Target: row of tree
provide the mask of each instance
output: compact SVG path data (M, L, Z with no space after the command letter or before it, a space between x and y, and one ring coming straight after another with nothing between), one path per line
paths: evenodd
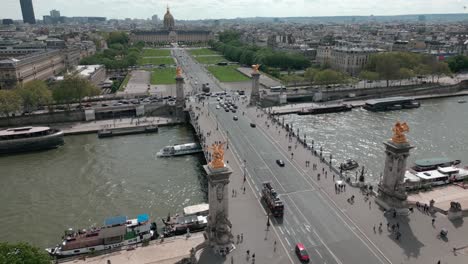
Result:
M45 250L30 245L26 243L18 243L14 244L2 242L0 242L0 263L17 264L50 264L52 260Z
M140 57L140 54L144 46L144 42L139 42L134 45L129 45L129 39L127 33L123 32L111 32L106 37L108 48L91 56L85 58L81 60L80 64L86 65L103 64L108 69L125 69L129 67L137 64Z
M310 67L311 68L307 68L302 76L294 74L282 75L280 78L288 85L292 84L297 85L298 83L302 83L307 82L311 84L324 85L337 84L348 83L351 79L349 75L330 69L322 69Z
M429 55L406 52L386 52L384 53L379 53L371 55L369 61L359 76L360 79L373 80L385 80L389 86L391 80L396 80L409 79L416 76L432 76L432 82L436 76L438 78L445 75L450 75L451 71L447 63L438 61L434 57Z
M458 55L448 59L448 65L452 72L460 72L466 70L468 70L468 56L462 55Z
M269 68L292 69L304 69L310 66L310 61L302 55L297 53L292 53L279 51L275 51L269 48L252 45L248 45L241 42L239 33L235 31L225 31L219 34L219 42L211 41L208 43L212 48L222 53L227 59L247 65L258 64L262 64L261 69L265 71Z
M76 102L81 104L83 97L100 95L100 90L87 80L76 75L65 76L64 81L59 81L51 84L49 88L44 81L36 80L30 82L11 90L0 90L0 112L4 115L8 117L20 111L28 113L37 109L41 106L50 106L52 103L65 104L70 108L70 104Z

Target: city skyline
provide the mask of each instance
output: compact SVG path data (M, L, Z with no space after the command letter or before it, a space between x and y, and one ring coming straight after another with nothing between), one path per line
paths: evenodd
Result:
M162 18L166 10L166 6L171 7L171 12L176 19L182 20L236 18L251 17L309 17L332 16L352 16L426 14L465 13L468 0L414 0L410 1L396 0L389 4L384 0L365 0L358 3L350 0L302 0L298 1L284 0L240 0L236 1L224 0L203 0L197 1L197 5L193 5L193 2L186 0L173 1L141 0L128 1L124 0L109 0L83 1L71 0L66 2L57 0L33 0L35 16L41 17L49 14L50 10L55 9L59 10L63 16L104 16L109 19L118 18L116 19L133 18L146 19L155 14ZM21 8L18 0L7 0L0 11L0 18L22 19Z

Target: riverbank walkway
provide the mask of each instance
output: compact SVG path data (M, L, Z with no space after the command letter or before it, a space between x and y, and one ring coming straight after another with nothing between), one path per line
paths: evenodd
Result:
M279 123L273 122L267 113L255 108L245 108L246 104L240 104L239 116L242 110L256 124L260 134L264 135L265 139L274 144L280 152L291 158L289 162L300 171L312 183L316 190L331 207L336 207L343 216L350 228L355 232L380 255L385 257L385 263L439 263L461 264L468 262L468 255L466 251L468 244L468 228L463 228L463 221L450 222L446 216L438 213L429 214L415 208L413 213L408 216L399 216L395 217L385 214L374 202L374 197L367 198L356 188L350 186L344 191L337 192L334 185L339 176L325 163L320 161L320 157L312 154L311 150L299 143L296 137L292 137L291 141ZM217 262L200 262L204 263L231 263L229 257L233 258L235 263L240 258L244 264L247 248L252 252L256 252L256 263L298 263L292 251L295 243L288 240L286 232L296 232L307 231L299 228L292 230L285 230L277 221L272 221L273 226L270 230L272 237L267 240L262 241L266 226L266 213L258 203L260 193L254 179L247 172L247 194L243 195L242 158L244 149L239 149L231 140L230 147L226 152L225 158L234 170L231 180L230 187L237 192L237 197L230 198L230 218L233 224L233 232L235 237L239 232L244 234L244 243L225 259ZM217 115L209 110L208 103L202 104L195 103L191 106L199 108L193 112L199 117L195 125L199 127L199 131L203 143L209 145L216 141L227 141L229 134L218 124ZM448 239L443 239L437 235L443 227L448 230ZM322 254L318 246L309 249L309 254L317 256ZM390 232L392 226L398 226L401 237L397 240L394 232ZM250 164L249 170L264 169L261 164ZM277 249L272 258L272 240L278 240ZM335 263L350 263L343 259L335 259ZM347 202L352 195L356 197L353 203ZM318 167L314 170L312 165L306 166L306 161ZM281 251L289 253L286 255L280 254L279 245L281 245ZM321 172L321 178L317 177L317 172ZM291 213L288 208L284 214ZM316 214L321 214L317 207ZM389 138L392 131L389 127Z
M159 117L143 117L141 118L123 118L117 119L99 120L83 122L69 123L64 123L54 124L53 127L59 128L63 131L65 136L70 135L84 134L97 133L99 130L107 128L121 128L140 127L144 127L152 125L161 126L168 126L180 124L184 124L183 120L179 120L171 118Z
M79 258L63 263L90 264L167 264L173 264L179 262L185 258L189 258L191 248L192 248L204 241L204 236L200 233L196 233L187 238L184 236L170 237L172 238L165 238L163 242L159 240L154 240L147 246L142 246L140 245L134 249L118 251L111 253L93 257Z
M293 104L289 104L281 106L277 106L271 107L271 112L276 115L281 115L294 114L304 110L305 109L324 107L330 107L340 105L335 101L329 101L331 102L319 103L312 103L312 102ZM418 100L424 100L440 98L462 96L468 96L468 91L460 91L456 93L443 93L422 95L412 96L408 96ZM342 103L350 105L354 108L361 107L365 104L366 100L348 100L344 101L342 100L338 100Z

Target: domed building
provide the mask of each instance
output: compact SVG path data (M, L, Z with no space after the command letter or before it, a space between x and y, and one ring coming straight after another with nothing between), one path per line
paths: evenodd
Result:
M164 29L169 30L173 29L175 25L174 19L172 15L169 10L169 7L167 7L167 11L165 15L164 14L164 19L163 23L164 25Z
M148 45L167 45L173 43L184 44L186 45L202 43L206 43L214 38L213 33L207 30L198 30L194 29L188 30L177 30L175 27L175 20L170 11L168 6L167 11L164 16L163 23L163 29L159 30L141 31L133 31L130 35L130 42L135 43L141 41Z

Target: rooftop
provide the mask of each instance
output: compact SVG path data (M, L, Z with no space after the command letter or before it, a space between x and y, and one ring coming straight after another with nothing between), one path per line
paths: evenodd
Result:
M11 128L4 130L0 130L0 136L20 135L25 134L41 132L46 131L50 129L49 127L32 127L28 126L30 127L25 127Z

